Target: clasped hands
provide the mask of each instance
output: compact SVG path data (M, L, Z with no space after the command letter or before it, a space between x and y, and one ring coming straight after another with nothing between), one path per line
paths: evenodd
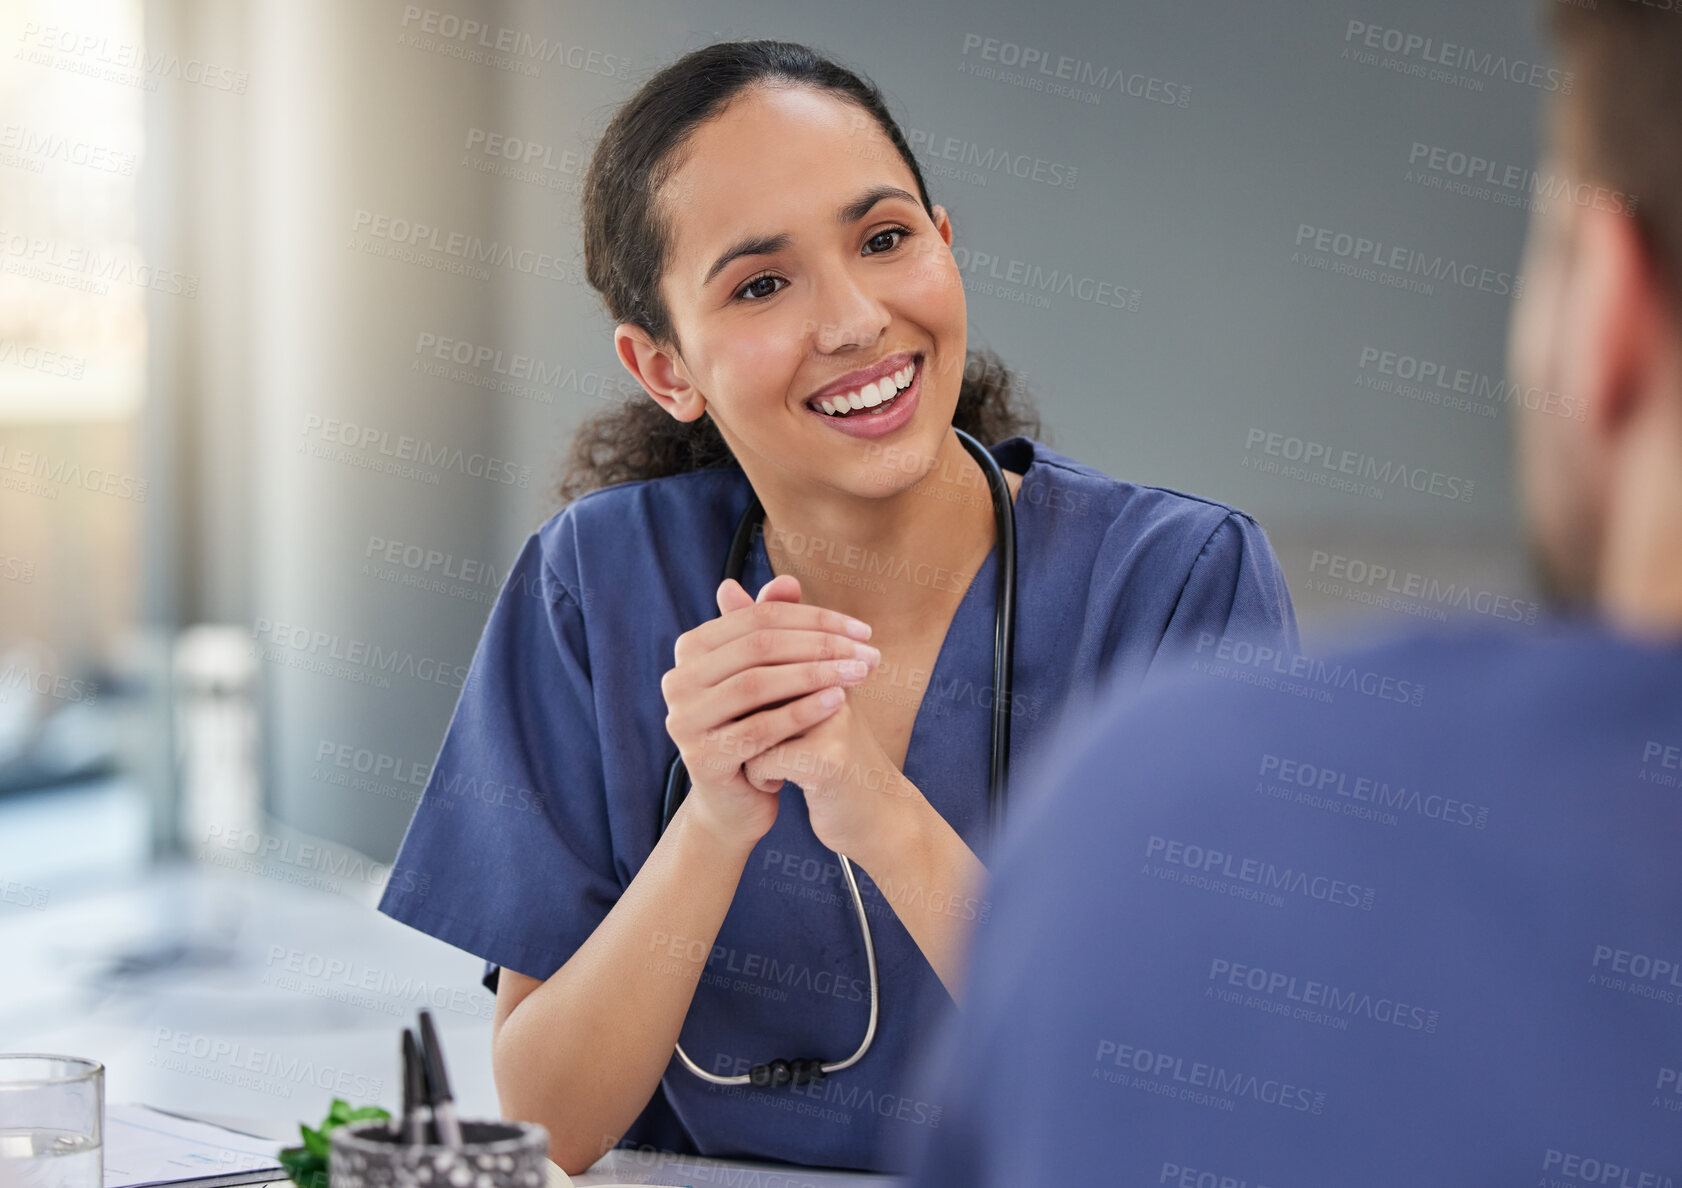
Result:
M753 599L737 581L728 578L715 593L721 616L679 636L674 649L675 666L660 681L668 707L666 728L680 750L691 779L692 813L721 839L745 850L757 843L774 822L782 782L791 781L803 790L812 829L823 845L864 863L895 836L897 824L922 804L922 795L884 751L849 692L881 658L879 650L861 643L869 628L838 612L802 603L798 578L778 574ZM825 693L841 695L835 704L825 704Z

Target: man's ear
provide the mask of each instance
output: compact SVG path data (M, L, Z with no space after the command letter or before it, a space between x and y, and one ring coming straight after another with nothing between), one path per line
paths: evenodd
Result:
M1632 214L1588 207L1579 210L1578 281L1585 287L1574 307L1574 316L1590 319L1583 327L1586 353L1580 376L1590 424L1601 435L1615 435L1641 411L1641 402L1657 393L1656 370L1661 366L1662 330L1671 302L1656 246Z
M673 348L658 346L643 328L630 323L619 323L614 333L616 351L624 366L658 404L678 420L688 422L698 419L706 410L706 399L689 381L687 370Z

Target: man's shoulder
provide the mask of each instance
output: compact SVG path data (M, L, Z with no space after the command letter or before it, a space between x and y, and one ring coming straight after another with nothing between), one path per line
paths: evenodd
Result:
M1567 683L1566 671L1573 667L1593 667L1606 660L1606 636L1595 630L1545 622L1532 627L1480 624L1393 632L1365 641L1345 641L1289 655L1257 644L1240 635L1201 638L1194 660L1178 678L1163 683L1150 697L1115 697L1104 709L1112 724L1208 721L1267 723L1269 730L1292 725L1335 729L1350 721L1385 714L1392 727L1423 726L1428 719L1458 712L1468 700L1486 700L1491 690L1516 686L1532 697L1545 697Z
M1621 1152L1675 1151L1675 1134L1651 1111L1652 1055L1677 1041L1676 993L1663 980L1682 880L1674 856L1682 804L1682 644L1641 643L1592 624L1543 622L1530 629L1455 628L1326 653L1324 675L1267 681L1228 665L1143 697L1105 704L1011 826L987 892L992 918L975 943L963 1075L978 1086L1013 1085L1014 1095L978 1090L998 1132L1031 1101L1038 1122L1106 1111L1116 1125L1087 1131L1073 1158L1135 1169L1128 1179L1154 1178L1156 1151L1202 1151L1236 1135L1273 1182L1329 1171L1335 1182L1356 1182L1377 1148L1406 1152L1412 1182L1502 1182L1573 1132L1605 1136ZM1254 1109L1244 1096L1273 1077L1272 1105L1339 1120L1333 1131L1293 1129L1290 1113ZM1364 682L1373 676L1421 682L1419 705L1385 702ZM1234 1113L1184 1108L1190 1088ZM1185 1081L1179 1069L1209 1068L1220 1083ZM1480 1118L1457 1132L1445 1119Z
M1682 650L1647 648L1590 624L1544 621L1532 626L1461 626L1396 634L1375 642L1292 654L1236 638L1206 638L1175 674L1149 690L1113 690L1070 715L1050 752L1059 771L1048 774L1064 815L1079 817L1123 811L1114 792L1116 779L1093 779L1100 772L1126 772L1129 807L1151 799L1187 807L1201 798L1224 795L1239 777L1275 774L1286 763L1293 779L1331 779L1363 762L1367 771L1390 764L1406 774L1440 771L1445 781L1482 766L1479 758L1508 756L1521 740L1532 755L1594 736L1616 705L1682 708Z

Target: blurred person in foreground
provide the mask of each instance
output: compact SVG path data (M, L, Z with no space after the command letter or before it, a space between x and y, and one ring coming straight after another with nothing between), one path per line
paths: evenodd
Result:
M1558 613L1533 629L1461 629L1344 654L1327 663L1361 678L1343 683L1247 666L1236 649L1170 698L1131 704L1116 694L1064 728L1007 828L990 879L991 920L974 935L965 1012L940 1033L922 1097L943 1103L942 1119L907 1156L917 1188L1030 1184L1652 1186L1682 1184L1682 190L1682 15L1665 0L1602 0L1590 5L1548 4L1548 21L1575 86L1552 97L1540 176L1570 183L1532 217L1508 343L1510 378L1523 389L1574 396L1585 416L1560 415L1560 401L1515 410L1519 481L1535 560ZM1417 705L1362 693L1381 682L1422 691Z

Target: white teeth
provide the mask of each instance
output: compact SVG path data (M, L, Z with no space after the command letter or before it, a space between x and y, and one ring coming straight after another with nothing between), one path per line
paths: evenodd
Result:
M865 385L858 390L840 397L819 399L816 404L827 415L843 415L847 412L876 407L894 398L901 391L908 386L915 376L916 365L914 361L898 371L884 377L875 383Z

